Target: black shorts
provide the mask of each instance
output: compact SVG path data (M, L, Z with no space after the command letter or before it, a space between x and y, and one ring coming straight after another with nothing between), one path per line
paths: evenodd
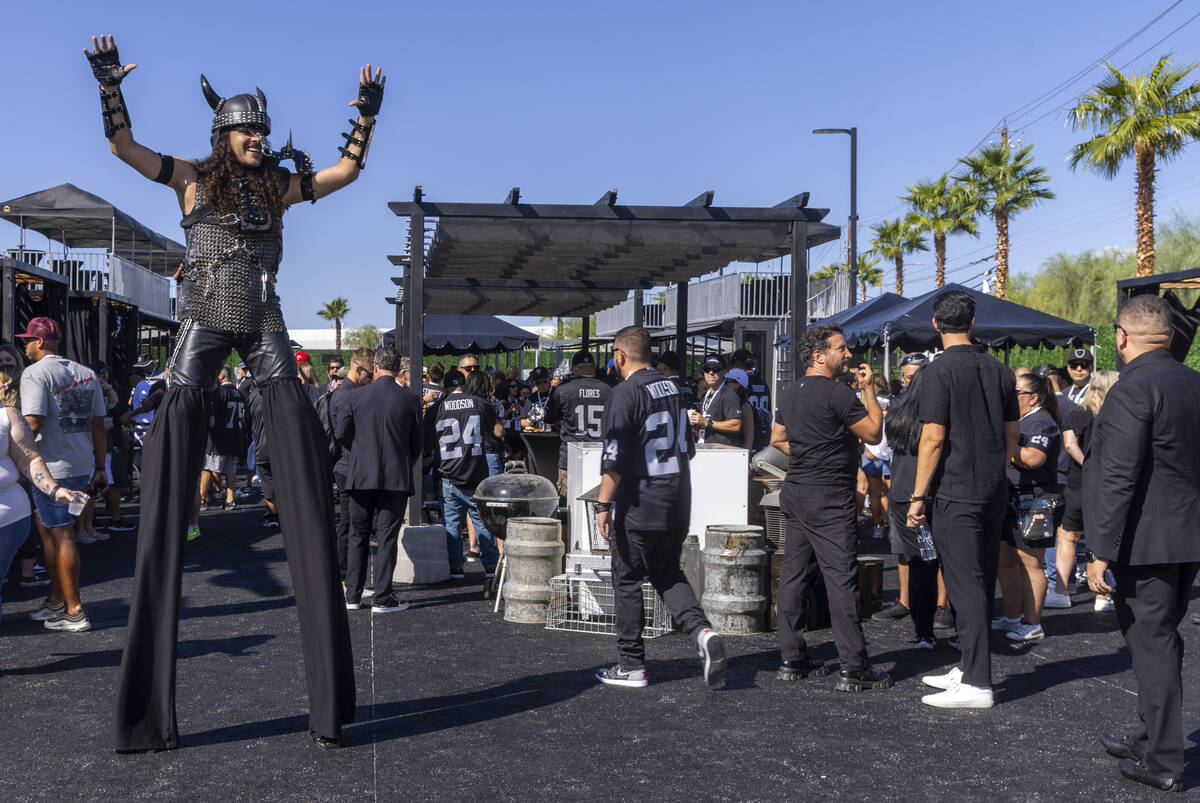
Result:
M1079 532L1085 530L1082 516L1082 498L1081 489L1068 487L1064 488L1065 504L1061 525L1066 531Z
M256 470L261 482L261 487L264 499L274 500L275 496L274 491L270 463L266 461L258 461L256 464Z

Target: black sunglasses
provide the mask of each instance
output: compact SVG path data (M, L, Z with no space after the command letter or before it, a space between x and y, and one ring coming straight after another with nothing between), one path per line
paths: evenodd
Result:
M460 366L460 370L465 371L474 371L478 370L479 366L477 365L466 365L464 366Z
M909 354L902 358L901 365L921 364L922 365L928 363L929 359L927 355L923 353L917 353L913 354Z

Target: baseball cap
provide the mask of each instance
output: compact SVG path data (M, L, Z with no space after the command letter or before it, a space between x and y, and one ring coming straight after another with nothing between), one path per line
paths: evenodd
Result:
M745 363L747 360L752 359L752 352L744 348L740 348L733 352L730 359L734 362L741 362Z
M444 387L461 387L465 385L466 381L466 375L456 367L448 371L443 380Z
M1094 359L1092 355L1088 350L1081 348L1077 348L1073 350L1068 358L1068 364L1072 363L1085 362L1089 364L1094 364Z
M577 351L572 358L572 366L577 366L583 364L595 364L595 358L589 351Z
M307 352L303 350L300 350L295 353L295 358L297 362L311 362L310 358Z
M1032 373L1040 378L1045 379L1052 375L1057 373L1056 367L1049 362L1036 365L1032 370Z
M749 380L748 374L744 370L736 368L728 370L725 376L726 380L732 380L737 382L744 388L748 388Z
M134 363L133 367L144 371L146 370L150 370L158 363L149 352L145 352L139 355L138 360Z
M707 356L702 365L704 367L713 366L719 369L725 369L725 360L719 355L714 354Z
M532 382L538 382L546 380L550 378L550 373L547 368L539 366L530 371L529 378Z
M239 362L236 366L236 368L242 370L246 370L246 366L244 362Z
M52 318L38 316L30 320L25 332L19 333L15 337L46 340L51 341L60 341L62 337L62 330L60 324Z
M96 360L90 366L93 372L97 374L103 373L109 370L106 362L102 360Z
M909 365L913 364L924 365L929 362L929 358L927 354L923 352L914 352L904 356L901 361L901 365Z

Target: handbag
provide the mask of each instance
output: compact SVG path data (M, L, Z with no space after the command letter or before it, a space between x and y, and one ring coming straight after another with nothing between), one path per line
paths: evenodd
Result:
M1016 528L1014 538L1016 547L1041 548L1050 546L1055 540L1054 510L1060 505L1060 499L1053 495L1035 496L1031 494L1020 494L1017 498Z

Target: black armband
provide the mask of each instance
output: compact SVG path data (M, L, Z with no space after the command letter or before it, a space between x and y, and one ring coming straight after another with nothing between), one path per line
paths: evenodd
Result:
M120 88L117 88L109 92L100 89L100 94L105 137L111 139L121 128L131 128L129 113L124 103ZM111 118L118 114L123 115L124 119L114 124ZM116 98L116 105L109 106L108 101Z
M300 175L299 186L302 200L305 200L315 204L313 186L313 173L305 173Z
M355 162L360 170L365 169L365 163L375 123L374 121L365 126L354 120L349 120L353 127L352 132L341 134L346 141L346 146L339 148L339 152L345 157ZM349 146L358 146L360 150L357 154L349 150ZM355 135L361 135L360 139Z
M166 185L172 180L174 169L174 157L167 155L159 154L161 162L159 171L153 180L158 183Z

